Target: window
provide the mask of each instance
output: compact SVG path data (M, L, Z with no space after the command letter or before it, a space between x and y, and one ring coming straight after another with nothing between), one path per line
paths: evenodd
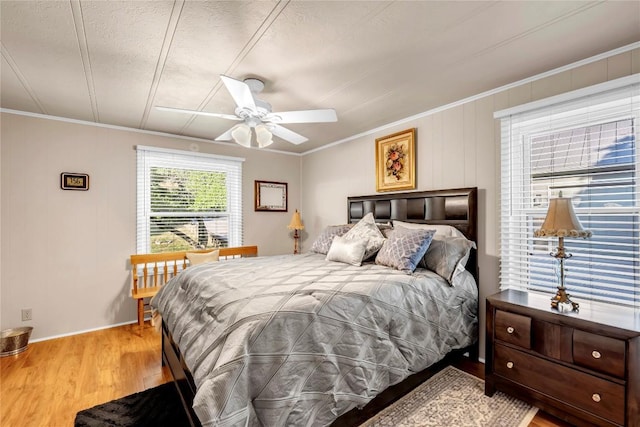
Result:
M501 264L500 281L501 289L514 288L554 294L557 283L555 259L548 254L558 246L557 238L533 238L534 230L539 229L545 217L550 199L557 196L571 197L575 211L584 228L594 232L590 240L566 238L565 247L573 256L564 263L567 271L565 283L575 301L591 300L640 307L640 199L638 142L640 118L640 85L637 75L496 113L501 120Z
M209 155L148 147L137 146L137 253L155 253L242 245L242 196L241 191L242 163L243 159Z

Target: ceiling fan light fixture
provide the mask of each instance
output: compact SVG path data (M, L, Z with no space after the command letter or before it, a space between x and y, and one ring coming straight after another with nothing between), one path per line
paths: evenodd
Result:
M337 122L337 115L334 109L295 110L273 113L272 106L268 103L256 97L264 88L264 82L255 78L249 78L242 81L223 75L219 76L235 103L234 115L165 107L155 107L161 110L194 115L201 115L242 122L232 127L214 139L218 141L232 141L250 149L252 145L252 128L256 129L256 144L260 149L273 144L273 135L293 144L300 144L305 142L309 139L281 125L299 123L316 123Z
M244 124L237 124L231 132L231 135L235 142L245 147L249 148L251 144L251 129L248 125Z
M255 126L256 137L258 144L259 148L265 148L273 143L272 134L269 130L267 126L263 124Z

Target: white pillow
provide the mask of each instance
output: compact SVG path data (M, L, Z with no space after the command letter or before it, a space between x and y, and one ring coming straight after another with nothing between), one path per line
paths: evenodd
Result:
M204 253L190 252L186 252L186 256L189 261L191 266L209 262L217 262L219 259L219 250L212 250L214 251Z
M372 213L368 213L346 233L342 236L347 240L357 239L368 240L366 251L363 259L365 260L375 255L382 246L386 239L376 224Z
M341 262L357 266L361 265L367 246L368 240L355 238L351 239L347 239L343 236L335 236L330 247L326 257L326 261L334 261Z
M447 225L433 224L411 223L395 220L394 220L392 225L412 229L424 229L437 230L434 238L443 237L466 237L461 231L456 228L452 226Z

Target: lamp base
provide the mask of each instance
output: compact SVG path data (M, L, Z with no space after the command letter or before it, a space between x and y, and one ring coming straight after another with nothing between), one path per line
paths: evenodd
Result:
M570 295L566 293L566 288L562 287L558 287L557 293L551 299L551 307L554 309L560 310L562 306L558 306L561 304L571 304L572 308L572 311L579 311L579 303L574 302L570 299Z
M294 255L299 254L299 233L297 229L296 230L295 228L293 238L294 236L294 251L293 253Z

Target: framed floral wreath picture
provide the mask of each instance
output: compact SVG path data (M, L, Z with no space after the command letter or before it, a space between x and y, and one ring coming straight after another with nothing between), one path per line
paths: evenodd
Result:
M380 192L389 191L415 189L415 136L416 130L413 128L376 139L376 191Z

